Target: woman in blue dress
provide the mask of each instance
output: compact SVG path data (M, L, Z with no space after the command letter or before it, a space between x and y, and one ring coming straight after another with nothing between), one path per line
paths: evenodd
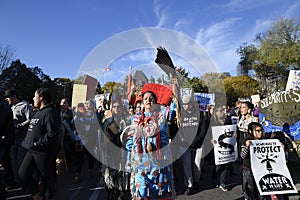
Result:
M168 107L163 105L158 105L156 96L152 91L147 91L142 93L143 110L140 114L136 115L132 118L132 125L126 128L124 132L126 136L126 149L128 152L126 168L131 174L131 191L133 199L166 199L164 200L174 199L173 182L172 171L170 163L171 155L168 149L169 137L167 133L167 119Z

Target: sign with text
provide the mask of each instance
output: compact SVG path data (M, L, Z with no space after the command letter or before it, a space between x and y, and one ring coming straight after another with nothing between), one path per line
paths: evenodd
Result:
M259 107L259 116L260 122L264 127L265 132L270 132L275 131L282 130L282 125L285 123L289 123L290 127L291 134L294 138L296 140L300 138L300 133L299 129L300 125L300 90L294 90L290 91L286 91L278 92L272 94L265 98L260 100Z
M192 96L192 88L181 88L180 92L181 94L181 96Z
M212 129L213 139L215 142L214 147L215 163L216 165L225 164L230 162L234 162L238 157L236 139L233 134L236 132L236 125L225 125L223 126L212 126Z
M251 140L250 151L251 167L256 184L261 195L282 194L293 193L297 193L296 189L286 164L286 161L283 147L279 140L275 139L270 139L266 140Z
M299 90L300 88L300 70L291 70L290 69L289 74L288 80L286 86L286 91L293 90Z
M194 98L195 102L198 102L200 106L200 111L208 111L208 107L215 104L215 94L213 93L194 93Z

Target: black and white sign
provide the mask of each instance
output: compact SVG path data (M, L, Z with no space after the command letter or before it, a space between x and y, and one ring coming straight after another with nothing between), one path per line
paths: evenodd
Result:
M236 139L234 138L234 134L236 131L236 126L234 125L225 125L223 126L213 126L212 129L213 139L216 143L214 145L215 163L216 165L225 164L230 162L234 162L237 158L238 157Z
M261 195L279 194L294 193L298 193L293 183L293 181L286 165L286 161L284 151L282 145L279 140L275 139L270 139L266 140L251 140L250 150L251 166L255 181Z

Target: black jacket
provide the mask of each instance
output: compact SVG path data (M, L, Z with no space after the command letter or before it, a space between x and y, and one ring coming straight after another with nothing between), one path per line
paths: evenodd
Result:
M0 145L12 145L14 142L15 135L14 130L14 125L13 114L11 109L6 101L1 101L0 104Z
M60 149L59 135L60 117L58 111L49 105L47 105L40 110L36 112L36 113L31 120L29 126L27 134L23 142L22 146L27 149L30 150L45 152L56 152L58 147Z

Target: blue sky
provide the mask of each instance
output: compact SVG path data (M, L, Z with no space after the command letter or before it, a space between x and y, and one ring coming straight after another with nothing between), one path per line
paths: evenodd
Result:
M28 0L24 1L18 0L0 0L0 45L9 45L16 50L16 57L29 67L39 66L42 70L52 78L63 77L76 78L82 69L86 68L87 58L101 45L115 36L130 30L151 27L159 29L169 29L187 36L201 47L211 59L219 72L228 72L232 75L236 75L236 68L239 58L235 50L245 42L252 43L257 33L268 30L273 22L280 17L289 18L300 18L300 0L219 0L213 1L209 0L167 1L133 0L127 1L77 0ZM113 70L104 73L105 66L101 66L103 62L93 62L90 67L98 69L94 76L105 81L117 80L126 74L129 66L137 67L133 69L150 69L155 59L155 45L153 49L132 51L127 54L117 55L108 64ZM175 65L188 68L192 77L196 73L186 65L190 60L186 58L176 58L177 54L173 54ZM97 56L97 60L103 60L107 52L100 52ZM113 51L119 48L117 43L108 51ZM129 40L125 39L129 43L135 38ZM149 75L154 72L150 70Z

